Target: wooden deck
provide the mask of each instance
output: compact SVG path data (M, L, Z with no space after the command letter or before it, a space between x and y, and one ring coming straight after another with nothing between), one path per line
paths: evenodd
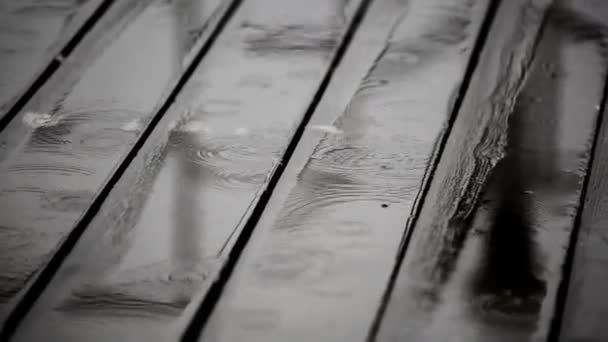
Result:
M608 0L6 0L0 4L0 322L0 341L290 341L429 341L523 341L608 342L608 182L608 123L605 119L608 69Z

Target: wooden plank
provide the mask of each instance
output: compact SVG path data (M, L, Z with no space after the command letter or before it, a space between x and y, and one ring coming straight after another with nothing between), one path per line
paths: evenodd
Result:
M276 169L287 146L327 73L331 70L336 53L362 2L338 0L246 0L228 24L169 110L156 127L58 272L16 332L15 341L47 340L134 341L160 341L177 340L188 325L229 252L234 239L240 232Z
M589 180L587 195L585 200L580 229L578 236L570 278L564 312L557 314L562 315L559 336L559 341L579 341L598 342L608 340L608 328L605 324L608 320L608 299L605 289L608 283L608 251L606 245L606 228L605 221L607 188L604 180L606 172L605 161L608 155L606 148L608 142L606 112L603 113L604 117L594 161Z
M608 255L606 225L606 200L608 192L606 181L606 162L608 158L608 123L606 110L606 98L604 98L602 125L599 129L595 152L587 186L587 190L574 252L569 282L565 292L566 297L563 312L558 313L558 324L555 328L560 341L579 341L598 342L608 340L608 297L605 290L608 283ZM597 47L605 57L608 53L606 42L608 35L608 2L597 2L592 9L576 15L575 22L583 29L582 33L597 40Z
M123 161L173 89L186 67L207 40L229 4L220 0L165 1L137 0L116 3L101 20L96 30L86 37L60 72L56 73L0 135L0 321L4 322L9 314L36 278L35 274L44 266L74 228L118 166Z
M413 209L437 142L443 134L465 75L470 58L490 1L436 0L391 1L381 0L374 2L360 30L363 42L355 40L349 55L366 54L365 36L373 32L380 41L375 44L376 58L364 67L343 64L323 100L274 194L203 332L200 341L363 341L367 337L388 280L408 216ZM345 94L341 89L346 83L357 81L358 89Z
M76 33L86 26L93 25L97 18L105 9L108 1L98 0L66 1L5 0L0 3L0 127L5 127L4 117L23 96L28 97L27 91L32 87L36 87L37 79L48 77L44 74L46 69L53 70L61 63L54 58L67 55L80 38Z
M497 83L484 84L485 93L471 92L471 101L466 100L426 198L397 279L377 341L542 341L547 339L555 308L556 292L562 277L562 266L577 212L604 85L607 62L600 47L602 42L582 19L602 9L598 1L555 1L545 17L543 8L527 1L503 2L489 39L490 44L479 68L481 81L498 71ZM536 47L531 32L540 25L544 18L545 24ZM478 124L483 118L488 124Z

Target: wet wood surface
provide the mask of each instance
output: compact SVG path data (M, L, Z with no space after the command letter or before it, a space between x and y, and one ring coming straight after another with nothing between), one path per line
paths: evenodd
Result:
M309 2L278 0L248 0L238 11L219 37L213 48L193 74L174 104L163 118L106 202L18 332L14 341L27 341L46 338L57 340L132 340L165 341L178 339L200 303L200 299L222 265L233 242L260 196L326 73L360 2L338 0ZM130 321L119 317L134 317Z
M558 336L560 341L603 341L608 340L608 328L605 323L608 319L608 299L605 289L608 282L608 253L606 217L606 194L608 190L606 184L606 168L608 135L606 129L608 123L604 118L600 132L587 192L582 213L581 224L575 248L574 260L568 287L565 308L563 313L559 313L561 322Z
M29 87L35 88L61 63L61 59L68 55L79 38L78 32L93 24L97 18L96 12L103 12L108 1L98 0L73 1L69 0L59 1L9 0L0 2L0 129L6 125L6 116L22 97L27 97Z
M21 298L36 274L45 264L78 223L115 170L131 150L159 109L202 44L207 40L217 18L228 7L219 0L196 0L167 3L163 1L143 0L120 2L111 8L97 26L99 33L95 32L78 47L61 71L54 75L0 135L0 224L2 237L0 241L0 317L2 322Z
M439 341L453 339L467 341L541 341L547 339L554 314L556 294L562 275L562 268L575 220L604 87L607 64L601 44L593 32L596 23L586 21L592 13L601 17L602 5L593 2L559 1L549 8L530 6L532 2L503 2L503 9L520 12L521 24L504 26L499 11L496 28L501 36L509 32L506 27L514 28L503 46L485 51L500 54L494 58L483 57L479 71L482 79L496 69L498 77L488 96L479 96L465 103L429 191L400 270L379 335L379 341ZM528 41L521 39L522 29L529 32L543 25L544 17L544 25L536 43L532 35ZM500 40L490 33L489 40L496 43ZM480 119L489 124L475 125Z
M598 132L595 153L593 157L593 166L590 171L586 194L583 204L584 208L580 214L580 227L573 240L572 253L573 261L568 268L570 277L562 282L564 302L564 307L558 307L555 331L555 337L562 341L603 341L608 340L608 297L605 290L608 283L608 232L606 224L608 189L606 182L606 161L608 157L608 121L606 117L606 97L598 109L604 112L600 128ZM579 21L579 27L586 28L586 36L594 38L604 58L608 56L607 44L608 38L608 3L598 3L593 9L584 13L585 22ZM604 70L604 76L608 73Z
M606 341L607 299L602 290L608 283L604 230L606 119L602 119L608 67L608 3L600 0L124 0L3 1L0 9L0 132L0 341L102 341Z
M373 321L393 265L393 261L407 220L422 186L428 161L432 159L435 145L449 119L489 2L447 1L408 1L407 3L380 0L368 15L371 22L359 30L374 29L374 25L385 26L391 12L396 19L387 37L385 45L360 81L360 85L343 110L317 113L325 124L309 126L309 139L317 142L313 150L303 149L294 154L294 168L304 160L304 166L287 177L277 192L287 192L276 205L278 213L256 228L255 240L247 247L200 341L283 341L361 341L365 339ZM338 72L351 73L344 68Z

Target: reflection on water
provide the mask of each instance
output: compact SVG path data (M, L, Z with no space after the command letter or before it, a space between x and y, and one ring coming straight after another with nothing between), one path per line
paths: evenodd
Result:
M483 240L482 264L473 286L473 296L481 301L484 311L496 311L506 315L536 315L540 310L547 286L538 276L539 261L535 244L535 211L532 193L547 191L546 187L556 180L557 161L551 160L558 156L550 150L556 145L557 124L556 115L559 99L559 89L556 83L546 82L542 90L543 110L532 111L519 101L511 118L509 125L507 156L501 160L494 171L482 200L485 206L491 205L490 214L485 223L488 227ZM559 41L546 50L547 56L559 56ZM540 153L525 151L529 148L539 149Z
M200 226L200 218L202 213L196 208L202 206L199 202L198 193L203 182L204 173L198 165L190 160L183 149L181 151L177 150L173 157L176 159L176 164L177 171L175 175L175 183L171 190L174 192L173 197L173 215L175 219L174 227L172 237L172 279L192 276L196 277L195 269L200 262L203 252L200 248L202 230ZM192 144L192 138L187 137L179 143L186 145ZM175 144L174 138L177 132L170 133L169 144ZM185 294L188 299L191 294Z
M564 165L585 165L588 157L586 151L592 138L593 108L587 108L589 126L584 129L571 120L584 120L580 112L567 110L575 103L583 104L585 100L580 98L573 100L563 95L566 90L562 82L576 82L573 70L567 70L573 62L567 52L569 47L578 44L589 44L591 55L605 55L605 28L587 14L585 6L581 5L579 11L570 1L558 1L550 9L544 35L545 44L541 42L536 71L530 77L527 87L517 105L510 122L508 156L497 166L487 192L488 202L481 206L490 207L489 226L481 257L482 263L473 285L473 295L481 300L485 313L499 313L514 318L526 319L530 325L521 329L523 338L527 339L536 328L541 336L547 333L547 325L551 317L557 279L547 276L547 271L556 266L561 267L567 236L562 245L555 249L546 243L546 233L563 225L570 232L584 173L584 167L572 171ZM546 210L556 206L555 201L562 201L569 210L548 216ZM579 135L581 153L576 153L576 147L571 142ZM557 256L558 265L553 265L553 261ZM569 81L567 73L573 75Z
M406 267L392 300L408 309L400 312L407 317L400 327L395 326L387 328L403 339L434 341L454 338L466 341L513 341L544 340L552 317L557 287L560 281L562 264L576 213L597 114L596 104L600 102L604 79L597 70L605 70L606 64L603 48L604 38L598 39L597 23L587 21L591 2L557 1L548 11L540 42L535 48L533 61L525 76L526 81L517 97L507 125L505 155L492 170L475 209L461 221L463 230L455 233L457 226L443 232L428 226L426 248L435 250L433 254L450 256L434 259L431 264L424 251L414 245L406 258ZM412 263L426 265L416 269ZM424 314L414 308L424 308Z

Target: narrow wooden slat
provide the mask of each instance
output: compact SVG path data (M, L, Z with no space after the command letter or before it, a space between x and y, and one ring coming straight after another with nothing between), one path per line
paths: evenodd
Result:
M564 312L557 312L561 317L561 327L558 331L560 340L565 342L574 341L597 342L608 340L608 296L606 292L606 287L608 283L608 253L606 233L606 179L606 170L605 161L607 157L606 145L608 141L606 126L606 114L604 110L604 117L597 148L594 158L594 166L591 172L578 238L576 245L575 257L571 275Z
M29 88L36 87L46 76L45 69L53 70L61 63L55 59L67 53L78 40L77 32L86 28L87 22L92 25L105 9L110 1L98 0L73 1L67 0L59 1L7 0L0 3L0 129L5 126L5 116L18 102L21 98L28 96L27 92Z
M561 279L565 253L574 224L591 147L608 64L601 47L602 43L587 20L591 14L603 10L598 1L555 1L547 12L536 2L520 1L504 2L489 38L490 44L479 68L479 78L485 92L472 91L470 101L466 100L425 201L397 279L380 332L378 341L542 341L547 339L555 308L556 292ZM545 22L536 44L533 32Z
M608 188L606 181L606 169L608 157L608 123L606 110L606 98L604 98L604 112L593 159L593 167L590 172L584 204L584 208L581 214L580 225L575 245L569 283L567 287L564 312L557 312L559 325L554 327L555 333L559 334L559 340L564 342L573 341L599 342L608 340L608 296L605 289L608 284L608 237L606 221ZM577 13L575 21L583 30L583 35L595 39L602 54L606 58L608 54L608 2L597 2L590 10L583 13Z
M161 120L53 279L16 333L14 340L160 341L177 340L188 325L262 193L325 76L329 71L343 38L362 2L357 0L245 0L189 80L171 108Z
M380 0L374 2L353 43L323 99L256 229L201 336L200 341L363 341L367 337L393 266L394 260L408 215L413 209L436 144L444 132L465 75L470 57L490 1L430 0L395 1ZM372 64L358 65L348 60L349 56L367 55L376 54ZM345 92L341 89L350 82L357 82L358 88ZM370 51L365 41L374 34L374 49Z
M39 271L74 228L121 161L125 158L178 80L185 68L207 40L216 23L225 11L228 3L220 0L164 1L139 0L135 1L122 1L113 6L67 61L61 71L55 74L0 135L0 321L4 322L10 312L21 299Z
M606 128L606 122L604 117L604 124L600 132L600 138L594 160L594 166L592 170L579 234L576 249L565 309L564 313L557 313L563 315L561 328L559 332L559 341L581 341L598 342L608 340L608 328L605 324L608 320L608 298L605 290L608 283L608 258L605 217L606 209L606 189L605 178L606 170L605 161L607 157L606 146L608 139Z

